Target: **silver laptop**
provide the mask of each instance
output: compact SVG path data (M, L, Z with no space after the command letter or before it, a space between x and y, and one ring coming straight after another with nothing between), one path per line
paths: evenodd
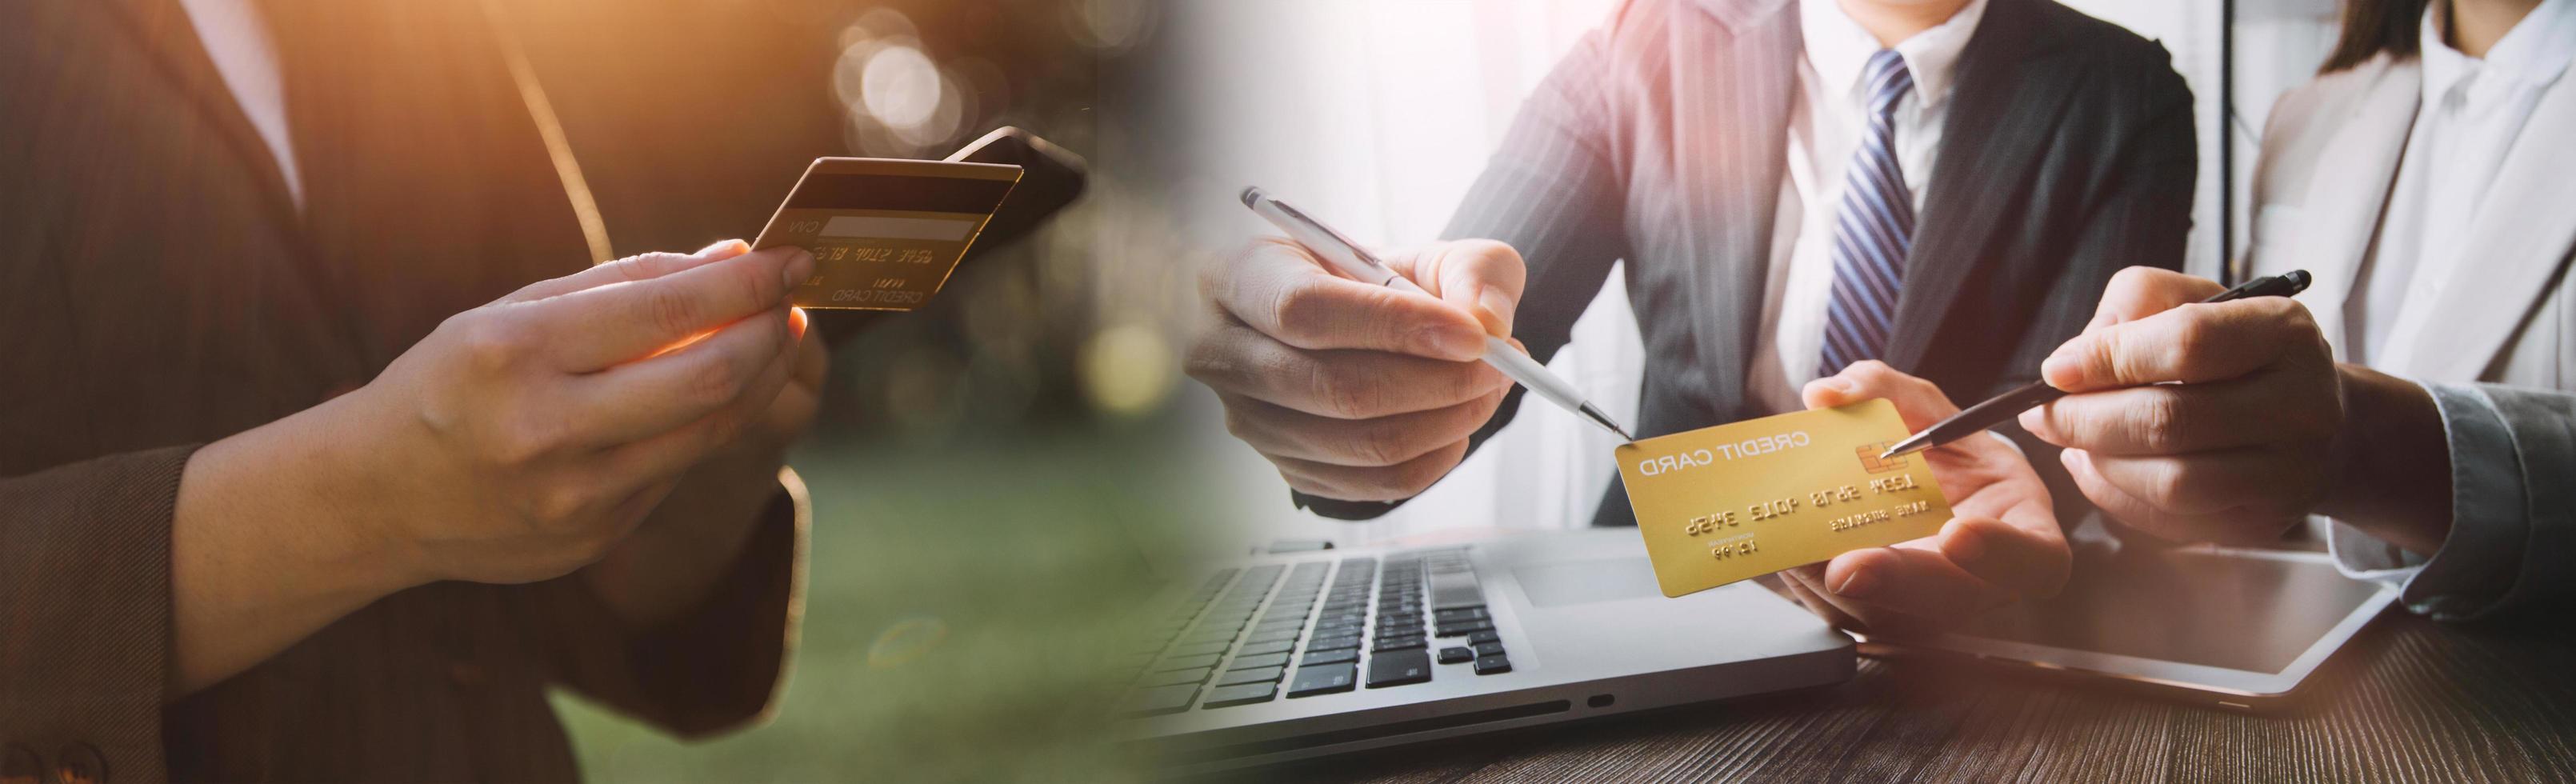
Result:
M1436 547L1343 549L1270 556L1228 565L1186 583L1125 662L1137 675L1124 702L1127 740L1146 744L1170 768L1199 771L1266 763L1839 682L1856 671L1854 643L1804 610L1749 581L1674 599L1660 595L1638 533L1628 528L1511 535Z

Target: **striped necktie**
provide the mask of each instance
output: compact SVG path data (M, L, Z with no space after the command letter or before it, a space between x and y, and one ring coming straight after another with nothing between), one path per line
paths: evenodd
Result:
M1887 346L1915 218L1910 194L1896 156L1892 115L1900 100L1914 85L1902 56L1893 49L1878 51L1867 63L1864 76L1868 91L1868 123L1846 171L1844 194L1838 209L1832 256L1834 274L1818 376L1831 376L1855 361L1879 358Z

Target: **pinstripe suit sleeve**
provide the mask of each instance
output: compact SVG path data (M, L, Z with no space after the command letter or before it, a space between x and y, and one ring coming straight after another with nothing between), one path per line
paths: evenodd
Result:
M179 480L193 446L117 454L0 481L0 742L48 750L73 742L93 745L124 781L153 781L163 777L162 714L171 662L170 536Z
M1611 48L1624 8L1578 43L1523 104L1506 138L1468 193L1443 237L1495 239L1514 247L1528 264L1528 283L1514 318L1514 334L1544 363L1569 341L1572 325L1597 294L1614 263L1624 255L1624 177L1612 155L1614 73ZM1351 502L1294 493L1296 504L1325 517L1356 520L1377 517L1403 502ZM1470 453L1512 419L1526 390L1514 387L1491 420L1471 436Z

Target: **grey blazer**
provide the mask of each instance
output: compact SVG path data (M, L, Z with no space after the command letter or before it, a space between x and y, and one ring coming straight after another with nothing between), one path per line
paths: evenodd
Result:
M2576 283L2566 275L2576 248L2576 151L2576 86L2563 77L2547 89L2508 153L2472 227L2460 280L2442 291L2425 331L2393 341L2374 367L2425 384L2440 407L2448 437L2454 495L2453 530L2430 560L2337 525L2330 540L2343 564L2366 575L2406 581L2402 599L2416 611L2445 619L2470 619L2520 607L2547 606L2576 596L2576 496L2569 492L2576 479ZM2372 251L2422 95L2419 63L2383 56L2320 78L2281 97L2268 120L2255 183L2254 225L2247 262L2258 275L2306 267L2316 282L2303 297L2340 359L2345 354L2344 304Z
M1574 48L1535 92L1445 234L1499 239L1520 250L1530 268L1514 333L1544 362L1568 342L1572 325L1603 284L1614 262L1623 261L1646 358L1638 433L1655 436L1747 418L1743 376L1754 352L1802 35L1795 0L1631 0ZM2180 268L2188 232L2196 159L2191 97L2162 47L2048 0L1992 0L1962 59L1925 209L1909 256L1886 362L1935 382L1963 403L2035 379L2040 360L2088 321L2111 274L2128 265ZM2045 444L2015 433L2052 484L2064 520L2082 503ZM1326 516L1360 520L1394 506L1300 496L1299 504ZM1594 524L1633 525L1633 515L1613 479ZM1507 423L1519 406L1517 389L1475 440L1477 444Z

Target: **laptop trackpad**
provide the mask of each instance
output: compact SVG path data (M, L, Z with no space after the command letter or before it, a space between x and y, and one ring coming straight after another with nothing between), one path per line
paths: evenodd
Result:
M1513 569L1514 577L1532 604L1541 608L1654 597L1661 595L1648 560L1640 557L1520 565Z

